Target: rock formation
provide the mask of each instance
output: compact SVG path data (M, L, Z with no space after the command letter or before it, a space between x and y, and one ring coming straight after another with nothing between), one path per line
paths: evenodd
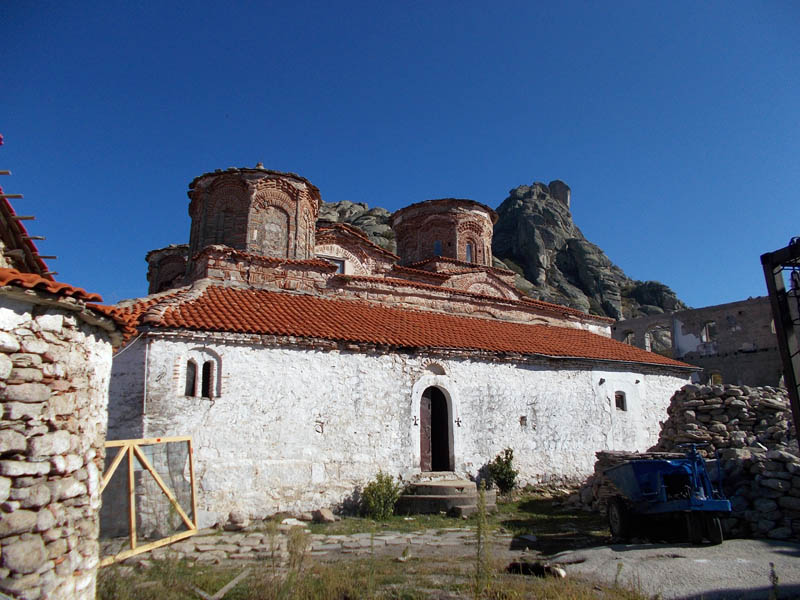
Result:
M535 298L614 318L629 318L686 308L669 287L656 281L643 282L630 279L621 269L612 263L599 247L589 242L573 222L570 210L571 190L564 182L558 180L545 184L539 182L514 188L496 210L500 218L494 228L493 251L496 265L515 271L518 275L516 285L523 292ZM318 217L322 220L350 223L362 229L372 241L391 251L396 251L394 235L388 224L390 212L382 208L369 208L366 203L340 202L323 204Z

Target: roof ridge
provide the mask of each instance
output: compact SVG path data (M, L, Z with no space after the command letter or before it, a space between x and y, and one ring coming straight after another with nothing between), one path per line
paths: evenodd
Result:
M212 286L213 282L208 279L200 279L187 288L173 295L164 298L163 302L158 302L144 310L140 318L142 324L159 322L163 317L167 310L201 297L208 287Z

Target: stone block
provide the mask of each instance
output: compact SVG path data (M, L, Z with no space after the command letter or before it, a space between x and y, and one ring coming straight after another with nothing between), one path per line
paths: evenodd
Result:
M41 329L45 331L58 332L63 328L64 318L61 314L44 314L36 317L35 320Z
M13 364L10 358L5 354L0 354L0 380L6 380L10 375L13 368Z
M18 510L9 514L4 514L0 520L0 537L6 537L27 532L32 531L36 524L37 520L37 515L35 512L26 510Z
M31 438L28 444L28 455L34 457L40 457L57 455L61 455L69 451L71 442L71 434L66 431L58 431Z
M785 496L778 499L777 503L782 507L791 510L800 511L800 498L791 496Z
M44 484L40 484L28 488L28 493L26 498L22 502L22 508L36 508L44 506L49 503L51 496L48 486Z
M11 429L0 430L0 454L24 452L27 446L27 442L25 436Z
M47 401L52 393L47 385L40 383L23 383L25 384L8 385L5 391L6 399L10 401L28 403L38 403Z
M7 353L14 353L19 351L20 347L19 342L16 337L4 331L0 331L0 352Z
M38 511L37 516L35 530L38 532L45 532L51 530L56 524L56 520L52 512L46 508ZM49 539L44 541L50 541Z
M25 574L33 573L47 560L47 555L42 538L36 535L29 539L20 540L8 545L4 545L2 555L3 566L14 572Z
M40 596L40 591L38 587L40 576L35 573L31 573L22 577L16 578L6 578L0 579L0 589L15 595L19 595L27 600L37 600Z
M48 474L50 470L49 462L16 461L10 460L2 460L0 463L0 475L12 477L16 477L29 475L33 476L44 475Z
M315 522L334 523L336 520L335 516L331 510L327 508L322 508L313 512L313 517Z
M43 378L43 374L41 370L36 368L13 368L8 377L9 382L13 381L24 382L40 382Z
M778 527L768 532L768 537L772 539L787 539L792 536L792 531L791 527L782 526L784 527Z
M774 500L765 498L756 498L753 503L754 508L760 512L767 512L774 511L778 507L778 503Z
M43 354L49 349L50 345L46 341L35 338L28 338L22 340L20 345L23 352L35 354Z
M771 478L767 478L760 481L760 485L764 487L783 492L788 490L791 486L790 482L783 479Z
M14 366L20 368L36 368L42 366L42 357L36 354L24 353L15 353L10 355L10 357Z
M10 493L12 480L8 478L4 477L0 477L0 502L5 502L8 498Z

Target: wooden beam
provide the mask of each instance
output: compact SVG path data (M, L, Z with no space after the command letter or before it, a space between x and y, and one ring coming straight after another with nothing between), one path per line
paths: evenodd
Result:
M134 443L140 446L145 445L150 445L168 442L190 441L192 436L173 436L171 437L148 438L138 439L112 440L108 440L104 443L106 448L113 447L119 447Z
M192 536L197 534L198 530L189 530L142 545L134 549L122 551L112 556L105 557L100 560L99 566L103 567L126 559L132 556L152 550L156 548L171 544L178 541Z
M12 215L10 219L18 221L29 220L35 220L35 216Z
M137 541L135 503L135 489L134 466L134 447L132 444L127 446L127 454L129 463L128 468L129 500L129 522L130 542L131 550L135 550Z
M115 457L112 463L109 468L103 476L103 478L100 489L101 494L109 482L114 473L121 462L126 452L126 448L123 446L122 448Z
M189 456L189 462L190 480L192 495L192 514L195 523L197 523L197 505L196 488L193 453L193 443L190 437L187 441Z
M0 198L11 199L23 199L23 195L21 194L0 194Z
M10 170L0 170L0 175L10 175L12 174Z

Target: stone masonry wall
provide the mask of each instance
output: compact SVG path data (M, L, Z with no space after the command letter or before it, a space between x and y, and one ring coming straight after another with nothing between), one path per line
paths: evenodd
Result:
M188 334L179 336L151 335L136 342L136 346L150 345L147 352L133 348L124 354L111 388L110 430L122 436L137 430L145 437L192 435L194 443L200 526L209 526L236 509L255 519L280 511L303 511L341 504L376 474L378 468L407 479L420 472L419 406L422 393L431 385L443 390L449 404L453 463L460 474L473 475L505 447L513 447L522 483L579 479L590 473L596 448L647 448L656 441L660 424L650 416L664 414L670 395L687 380L668 373L645 373L610 366L602 370L562 364L502 362L457 356L446 357L362 349L315 349L292 346L264 346L258 336ZM191 356L214 361L220 375L219 387L212 398L185 397L185 364ZM615 409L614 392L625 391L629 410ZM147 398L143 404L142 393L145 379Z
M705 449L710 458L719 450L725 493L731 501L733 513L724 525L730 534L741 536L768 537L776 539L800 538L800 458L797 451L796 435L786 390L769 387L753 388L745 386L701 386L689 385L681 389L672 399L668 411L669 417L664 425L658 444L651 450L664 451L679 450L677 443L695 442L710 444Z
M107 331L83 322L73 310L61 310L54 301L49 308L35 304L35 293L31 302L0 296L0 387L3 415L0 431L0 547L2 558L0 569L0 590L20 598L94 599L98 556L98 532L97 513L100 501L99 488L104 450L107 393L111 363L111 347Z
M701 450L711 460L718 453L723 476L723 491L731 502L733 511L730 518L723 520L726 535L744 537L767 537L775 539L800 538L800 460L798 456L796 436L786 391L769 387L758 388L732 385L710 386L686 385L672 397L658 442L650 451L657 453L684 453L679 444L691 443L706 444ZM632 453L612 453L600 451L594 473L581 492L581 501L602 509L609 491L604 484L603 474L606 468L634 457ZM716 481L717 464L712 460L708 462L712 480Z

